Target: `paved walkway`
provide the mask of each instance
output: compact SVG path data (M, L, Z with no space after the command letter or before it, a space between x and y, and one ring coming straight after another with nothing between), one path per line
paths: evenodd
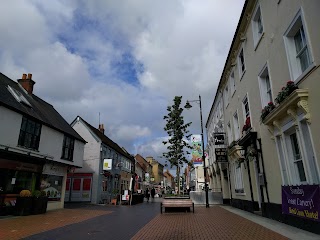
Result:
M68 209L49 211L46 214L6 218L7 219L0 219L0 239L5 240L26 239L31 240L48 239L52 240L56 239L63 240L75 239L79 240L84 239L123 239L125 240L130 239L134 240L141 239L164 239L168 240L175 239L195 239L199 240L206 239L221 239L234 240L238 239L253 240L263 240L292 239L313 240L320 239L320 236L268 219L237 209L227 206L211 206L207 208L200 206L195 206L195 213L173 212L160 214L160 207L159 198L155 202L146 203L130 206L80 205L67 206Z

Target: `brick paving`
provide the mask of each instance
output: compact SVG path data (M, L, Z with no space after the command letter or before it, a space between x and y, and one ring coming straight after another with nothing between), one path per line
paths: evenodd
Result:
M218 206L213 206L209 208L201 207L195 207L195 213L166 213L157 216L141 229L137 233L131 240L152 239L152 240L193 239L202 240L206 239L247 240L280 240L289 239L281 235L244 218L228 211Z
M49 211L45 214L24 216L14 217L10 218L0 219L0 240L12 240L21 239L28 236L39 233L58 228L72 224L81 222L99 216L108 214L113 211L95 210L82 208L80 209L64 209Z

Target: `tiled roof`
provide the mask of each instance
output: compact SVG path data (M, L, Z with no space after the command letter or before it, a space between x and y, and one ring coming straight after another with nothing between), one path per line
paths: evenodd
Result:
M120 154L127 157L128 158L132 160L133 160L133 156L128 153L127 151L120 147L117 143L113 142L110 138L105 135L98 129L94 127L79 116L78 116L88 127L95 135L99 137L104 144L110 147Z
M149 164L151 167L151 164L146 161L140 154L137 154L135 157L136 159L139 163L144 171L147 171L147 168Z
M79 141L86 142L69 124L54 108L54 107L40 98L33 94L29 94L25 92L23 88L16 82L12 80L0 72L0 105L19 113L29 117L33 118L38 121L47 126L61 132L69 135L79 140ZM31 107L17 101L13 95L8 91L8 86L22 94L26 99L30 103Z

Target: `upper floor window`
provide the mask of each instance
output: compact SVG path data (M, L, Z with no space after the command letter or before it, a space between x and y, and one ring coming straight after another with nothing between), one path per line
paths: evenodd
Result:
M248 100L247 95L243 100L243 107L244 115L245 119L249 117L250 117L250 112Z
M245 66L244 52L242 47L241 49L238 57L239 67L239 72L240 70L239 74L241 78L244 73L246 69Z
M64 137L62 153L61 159L70 160L70 161L73 160L74 144L74 139L69 137L65 135Z
M311 54L309 50L308 43L308 38L304 24L303 19L302 13L300 10L287 30L284 36L289 67L292 80L295 80L307 70L312 63L311 58L312 60Z
M262 107L263 107L269 104L268 103L273 101L272 91L270 78L268 69L267 65L265 65L258 77L259 81L260 90Z
M229 103L229 91L228 86L227 84L225 88L224 95L225 107L227 107Z
M252 20L252 25L253 35L254 45L256 46L260 40L261 36L262 38L263 30L263 25L262 21L261 12L260 6L258 6L253 16L254 16Z
M238 112L236 111L233 116L233 120L234 130L235 140L238 140L240 137L240 130L239 125Z
M230 122L228 122L227 127L228 142L230 145L233 140L232 135L232 131Z
M19 146L21 146L35 150L38 150L39 146L41 129L41 124L29 119L24 116L23 116L21 125L18 143Z
M235 91L235 82L234 71L232 71L229 78L230 86L230 92L232 96Z

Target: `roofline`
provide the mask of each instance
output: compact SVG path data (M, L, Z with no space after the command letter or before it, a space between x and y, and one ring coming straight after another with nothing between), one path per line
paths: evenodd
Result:
M210 117L213 110L213 108L217 99L217 93L222 83L223 77L225 74L225 73L228 63L229 62L232 50L235 45L235 42L237 37L240 30L240 27L244 17L246 11L249 3L249 0L245 0L245 1L240 17L235 33L233 37L233 38L225 63L220 79L217 89L216 89L217 91L215 95L214 100L210 109L210 111L205 125L207 129L207 127L209 120Z

